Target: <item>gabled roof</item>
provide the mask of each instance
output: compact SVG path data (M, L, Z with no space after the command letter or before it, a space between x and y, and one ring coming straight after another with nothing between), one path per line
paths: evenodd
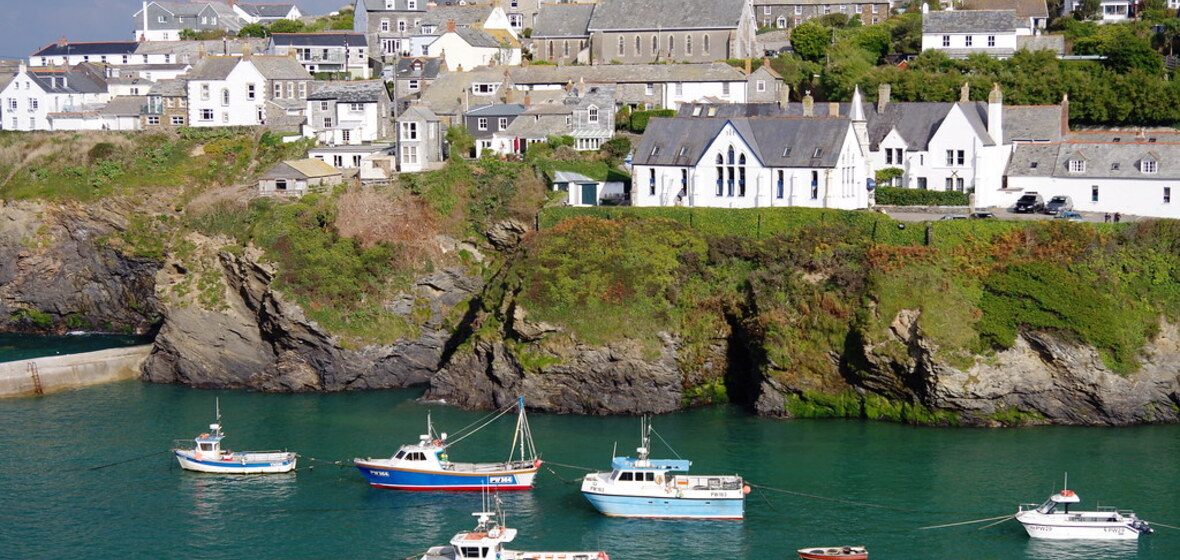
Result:
M338 32L327 32L323 33L277 33L271 35L271 39L274 44L280 46L340 46L362 47L366 46L366 39L364 33Z
M1048 18L1048 14L1047 3L1043 0L967 0L964 4L964 8L968 10L1011 10L1015 11L1016 16L1022 18Z
M116 55L131 54L135 52L139 45L137 41L122 41L120 42L95 42L53 43L37 51L30 56L35 57L94 55Z
M171 80L162 80L156 83L148 92L148 96L175 97L187 97L187 79L183 78L178 78Z
M492 5L464 5L462 6L436 6L428 10L421 20L421 25L433 25L438 28L437 33L445 32L449 21L454 20L457 28L468 27L477 27L483 24L494 10Z
M590 31L633 30L650 30L659 28L667 31L685 29L736 29L744 12L746 0L646 0L639 2L632 0L599 0L588 25Z
M955 33L1014 33L1017 26L1015 11L1009 10L955 10L923 13L922 29L924 34Z
M388 101L389 95L383 80L367 80L363 81L334 81L330 82L318 81L312 83L312 88L307 97L308 100L335 100L341 103L376 103L381 101L383 96Z
M466 116L473 117L487 117L516 116L524 112L526 109L524 105L515 103L509 104L504 104L499 103L495 104L488 104L475 106L467 111Z
M261 179L306 178L316 178L340 175L341 171L318 159L312 158L311 159L293 160L282 161L260 176Z
M633 164L640 165L693 166L698 165L705 151L727 126L731 126L766 167L834 167L851 125L847 119L834 118L758 117L727 119L662 118L651 119L635 152Z
M27 72L27 76L44 91L51 94L94 93L104 93L108 91L106 83L92 73L75 70L61 71L51 71L40 70Z
M218 80L225 79L233 70L242 59L240 57L226 56L212 56L206 58L199 62L187 76L188 80Z
M306 68L293 57L289 56L253 56L250 60L263 76L271 80L308 80L312 79Z
M499 48L500 44L495 37L483 30L467 28L457 28L453 33L465 42L472 47L483 48Z
M435 113L425 106L417 104L413 104L405 109L398 118L398 121L417 121L436 122L441 120Z
M440 73L445 67L445 60L437 57L402 57L398 59L395 76L400 79L423 79L432 80L438 77Z
M252 16L262 18L282 18L288 15L295 6L295 4L266 4L244 3L238 3L237 6L244 12Z
M589 36L588 26L596 4L569 3L571 4L542 4L539 8L538 16L531 35L532 38L580 38Z
M695 63L691 64L610 64L586 66L568 65L561 66L539 65L524 67L513 67L509 69L511 81L517 85L534 84L562 84L575 83L582 80L588 83L654 83L677 82L746 82L746 76L739 70L725 63Z
M118 96L113 98L100 110L100 114L118 116L139 116L141 107L147 103L147 96Z

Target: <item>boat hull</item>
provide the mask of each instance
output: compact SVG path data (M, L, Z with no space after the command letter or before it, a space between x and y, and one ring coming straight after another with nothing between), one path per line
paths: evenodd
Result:
M798 550L798 555L801 560L868 560L868 551L861 547L842 547L840 548L810 548Z
M1138 539L1141 533L1126 523L1114 523L1088 524L1084 526L1074 525L1052 524L1044 522L1038 522L1026 521L1018 518L1030 537L1042 539L1071 540L1133 540Z
M411 490L480 491L485 489L504 490L527 490L532 488L539 465L524 469L494 470L471 472L415 470L393 467L358 459L354 461L358 469L372 487Z
M197 458L191 451L175 450L174 455L183 469L197 472L227 474L270 474L291 472L296 468L297 456L293 453L263 453L259 454L243 453L235 453L230 460L219 459L211 460L207 458Z
M635 518L686 518L709 519L742 519L744 515L744 497L730 499L709 497L696 498L668 496L628 496L588 492L584 491L584 495L599 512L607 516Z

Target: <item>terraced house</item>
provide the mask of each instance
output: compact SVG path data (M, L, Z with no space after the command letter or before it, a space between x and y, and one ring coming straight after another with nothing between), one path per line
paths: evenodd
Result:
M222 2L153 1L155 2L144 2L140 11L133 15L135 30L132 40L161 41L179 41L182 30L205 31L224 31L230 33L235 33L240 30L244 23L232 6Z
M754 0L753 5L754 17L760 28L791 29L807 20L835 13L845 14L850 18L859 15L863 24L876 24L888 18L890 13L890 1L865 1L859 2L824 0Z
M660 62L707 62L752 56L755 28L751 7L747 0L646 0L640 3L629 0L601 0L595 7L587 29L591 36L591 59L597 62L616 62L632 64Z
M208 57L189 73L187 85L189 126L195 127L264 125L279 126L302 123L305 104L312 78L294 57L258 56L247 54L240 57Z
M427 0L357 0L355 6L353 31L365 34L369 51L371 57L385 63L393 62L397 57L411 54L411 40L427 11Z

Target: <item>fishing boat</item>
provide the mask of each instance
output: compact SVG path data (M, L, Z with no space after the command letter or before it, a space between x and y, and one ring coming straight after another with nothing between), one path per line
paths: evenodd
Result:
M193 439L190 448L187 440L180 440L174 443L173 453L182 468L187 470L210 473L240 474L286 473L296 469L297 453L285 451L256 451L236 452L220 448L225 435L222 430L219 401L216 404L216 422L209 425L209 432L202 433Z
M521 551L504 549L504 545L514 540L517 535L517 530L498 524L496 520L498 512L483 511L472 513L478 520L475 530L458 532L450 541L450 545L430 547L421 560L610 560L606 551Z
M1024 527L1030 537L1044 539L1078 539L1133 540L1144 534L1149 534L1154 532L1147 522L1140 519L1132 512L1119 510L1112 507L1099 506L1097 511L1070 511L1070 505L1080 503L1080 497L1072 490L1065 489L1052 495L1043 504L1021 504L1015 517Z
M450 440L445 432L437 434L427 415L427 433L419 436L418 442L401 446L390 458L355 458L354 463L370 485L375 487L408 490L523 490L532 488L536 474L542 463L536 452L525 413L523 397L518 397L517 402L502 409L491 418L479 426ZM514 409L517 413L516 429L507 461L486 463L456 462L450 459L448 449Z
M798 555L801 560L868 560L868 552L864 547L858 546L844 546L842 547L806 548L798 550Z
M683 459L649 459L651 424L649 417L641 420L641 445L637 450L637 457L613 457L611 471L588 474L583 480L581 492L600 513L614 517L739 519L744 517L744 500L750 489L738 475L695 475L675 473L687 473L692 463Z

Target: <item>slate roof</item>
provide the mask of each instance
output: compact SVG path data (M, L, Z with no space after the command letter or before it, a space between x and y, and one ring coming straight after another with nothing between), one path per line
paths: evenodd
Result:
M1003 135L1006 142L1022 141L1027 142L1053 142L1062 140L1062 107L1058 105L1049 105L1045 106L1003 106Z
M763 116L782 116L786 113L776 103L682 103L678 110L677 117L702 117L739 118Z
M429 107L417 104L413 104L406 108L398 118L399 121L418 121L433 122L441 120Z
M147 96L118 96L113 98L99 112L104 115L125 116L139 116L141 107L147 103Z
M212 56L204 59L195 66L189 73L187 77L191 80L220 80L226 78L242 58L229 56Z
M596 4L575 4L544 4L540 6L536 22L533 26L531 37L535 39L541 38L568 37L580 38L589 36L588 26Z
M1155 180L1180 180L1180 143L1118 142L1084 142L1068 141L1048 144L1022 144L1017 146L1005 171L1005 175L1024 177L1032 176L1043 177ZM1075 158L1085 159L1085 172L1071 173L1068 169L1068 162ZM1142 173L1139 163L1145 160L1156 162L1156 173Z
M416 10L410 10L407 8L408 4L407 0L395 0L393 10L387 10L385 7L386 3L385 0L360 0L360 3L363 4L366 11L373 12L408 11L424 12L427 11L427 4L426 0L418 0Z
M581 80L590 83L614 83L685 82L746 81L746 76L739 70L725 63L699 63L695 64L644 64L580 66L570 65L559 66L539 65L524 67L514 67L509 69L512 82L519 85L530 84L560 84L575 83Z
M1065 37L1062 35L1036 35L1032 36L1017 36L1017 49L1025 49L1030 51L1049 50L1060 56L1065 54Z
M76 55L119 55L135 53L140 43L133 41L126 41L124 42L95 42L53 43L33 53L30 57L39 57Z
M765 167L834 167L838 161L839 153L846 135L851 133L849 120L831 118L756 117L728 119L660 118L650 120L635 152L633 165L694 166L698 164L705 150L728 124L732 123L735 130L747 143Z
M438 77L440 73L445 66L445 60L437 57L400 57L397 62L395 76L400 79L421 79L432 80ZM420 69L414 70L414 64L417 60L422 63Z
M333 99L341 103L378 103L383 95L387 101L390 97L382 80L366 80L364 81L334 81L330 82L320 81L313 82L313 86L307 97L308 100L324 100Z
M300 160L288 160L280 162L259 177L261 180L299 177L306 178L326 177L341 174L339 170L318 159L312 158Z
M493 10L492 5L465 5L463 6L441 6L433 7L422 17L420 25L433 25L437 26L436 34L441 34L447 31L448 20L454 20L458 28L479 26L487 19Z
M241 17L227 4L220 2L155 1L148 4L156 4L173 14L174 17L165 23L149 22L149 29L155 30L164 29L179 29L192 28L197 21L197 17L207 9L212 10L217 16L217 28L235 31L242 27ZM136 30L143 30L142 8L135 13Z
M242 11L255 17L264 18L282 18L288 15L295 6L294 4L265 4L243 3L236 4Z
M923 14L922 29L924 34L959 33L1014 33L1017 26L1015 11L1009 10L957 10L953 11L936 11Z
M480 48L498 48L500 44L497 39L487 32L481 29L461 28L457 28L454 33L470 46Z
M254 56L250 59L266 79L275 80L309 80L313 77L307 72L306 68L293 57L287 56Z
M203 51L208 56L233 55L240 55L247 48L254 54L264 53L269 43L269 39L257 38L241 39L192 41L148 41L140 43L134 54L171 54L179 58L187 54L194 63Z
M148 92L148 96L175 97L187 97L187 79L182 78L178 78L173 80L163 80L156 82Z
M337 33L277 33L271 35L271 39L275 45L286 46L334 46L343 47L347 46L358 47L366 47L366 39L364 33L335 32Z
M746 0L646 0L639 2L632 0L599 0L588 25L590 31L631 30L649 30L659 28L663 30L694 29L735 29L739 25Z
M467 111L466 116L475 117L487 117L518 116L526 110L525 105L516 103L508 104L497 103L495 104L487 104L475 106L471 108Z
M967 0L964 4L964 8L968 10L1011 10L1015 11L1016 16L1022 18L1048 18L1048 12L1045 0Z
M26 74L44 91L51 94L90 93L104 93L108 91L105 82L90 73L71 70L69 71L31 71Z

